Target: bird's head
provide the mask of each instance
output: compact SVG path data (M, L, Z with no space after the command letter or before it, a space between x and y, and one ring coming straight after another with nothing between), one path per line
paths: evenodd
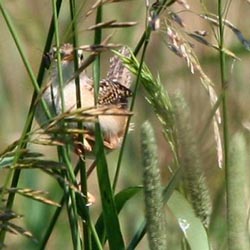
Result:
M58 48L55 46L53 46L49 53L48 53L44 56L44 60L46 68L49 68L50 66L53 62L57 63L58 53L60 53L62 66L63 65L74 64L74 61L75 51L77 51L78 61L78 65L79 67L82 63L84 59L83 52L84 51L76 49L71 45L73 44L65 43L67 44L63 44L60 48Z

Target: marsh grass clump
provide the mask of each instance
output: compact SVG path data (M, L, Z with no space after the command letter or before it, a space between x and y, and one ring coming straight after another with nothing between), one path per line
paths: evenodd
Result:
M101 1L53 0L45 6L41 1L29 1L28 5L10 1L0 1L0 13L2 26L0 44L1 51L0 78L0 111L2 120L0 137L0 249L48 249L52 248L81 250L106 249L114 250L150 249L192 249L249 250L249 244L249 159L248 155L249 139L249 70L248 53L250 41L245 38L244 29L248 30L247 18L249 9L248 1L179 1L171 0L141 1L119 0L107 0ZM117 153L108 154L98 118L110 115L110 110L96 106L83 108L81 104L79 78L84 70L91 81L94 95L97 102L101 79L130 83L130 72L134 74L135 82L123 86L131 89L131 101L122 104L128 108L121 140L117 145ZM45 90L50 84L46 77L51 48L59 49L65 43L72 44L74 59L73 75L70 79L76 88L77 109L65 108L62 100L62 112L55 117L42 97ZM67 100L68 96L64 96L62 87L64 70L60 62L64 56L55 52L59 84L58 93L63 101ZM38 128L34 120L35 110L39 101L47 121ZM88 159L84 147L84 135L93 145L93 159ZM158 137L162 131L162 140L154 139L154 133L149 121L143 124L140 142L139 131L144 119L151 121ZM93 123L91 134L86 134L84 123ZM78 66L77 55L80 49L83 53L82 64ZM131 118L135 121L135 131L128 133ZM96 204L92 204L88 198L94 192ZM172 216L172 220L166 219L164 209ZM128 53L119 53L119 48L126 48ZM138 172L143 171L143 187ZM140 195L144 189L145 199L143 203ZM148 234L148 242L141 239ZM107 57L113 58L106 66ZM142 154L138 153L141 141ZM215 201L212 207L210 195ZM41 87L44 82L48 83L45 88ZM189 97L187 103L182 96ZM241 13L238 21L236 13ZM145 207L146 215L140 207ZM179 94L172 96L178 90Z

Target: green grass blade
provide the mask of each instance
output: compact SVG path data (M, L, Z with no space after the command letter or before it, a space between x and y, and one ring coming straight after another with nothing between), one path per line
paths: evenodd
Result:
M77 211L76 196L75 191L70 188L66 185L64 185L63 189L66 196L65 201L66 199L66 204L69 222L73 246L74 250L80 250L82 247L80 236L80 231L78 223L78 216ZM73 168L69 154L70 148L69 150L69 145L62 146L64 147L58 146L58 156L59 160L65 164L67 171L63 172L62 173L69 183L76 185L76 177L74 173ZM63 87L64 81L62 72L61 53L57 53L57 66L59 78L59 93L61 100L61 107L63 113L65 109ZM52 5L54 20L55 38L56 48L60 48L61 44L60 40L59 29L58 13L57 9L56 0L52 0Z
M142 190L142 187L130 187L123 190L115 195L115 203L117 211L117 213L121 213L120 212L126 203L128 201L139 192ZM105 241L106 241L107 237L104 224L103 217L103 212L99 217L96 223L96 231L103 245L104 245ZM92 238L93 246L95 246L95 239ZM96 247L93 248L96 249Z
M138 230L136 232L134 236L129 244L127 248L127 250L132 250L136 249L137 246L143 238L146 233L146 220L144 220L140 225Z
M95 153L97 157L97 173L100 192L102 204L103 214L103 218L109 244L111 250L121 249L125 249L121 231L119 223L118 214L115 203L110 181L107 164L104 151L104 146L102 140L99 140L98 143L96 141L95 149ZM102 138L100 128L98 123L97 125L96 134L96 138Z
M31 81L35 89L35 94L33 96L29 111L20 140L19 139L17 154L16 153L14 162L16 163L18 160L20 156L20 151L21 149L26 147L27 145L26 138L31 128L32 123L34 115L34 104L35 98L40 88L35 78L31 67L25 55L21 46L21 43L13 25L12 21L7 12L3 6L1 0L0 2L0 10L4 18L12 36L15 43L18 49L25 66L28 73L31 79ZM4 186L7 186L8 183L11 177L12 177L11 187L16 187L18 183L20 174L20 170L15 170L13 175L13 171L11 170L8 175L5 182ZM8 198L7 202L7 206L10 210L12 206L14 201L15 194L13 192ZM1 230L1 234L0 236L2 243L4 240L5 236L5 232ZM39 71L40 75L38 75L38 80L42 80L42 70ZM46 110L46 106L42 99L42 103L45 110ZM61 1L58 1L58 6L60 10L60 5ZM42 65L41 68L39 69L42 69ZM49 36L48 39L49 41Z
M69 3L70 7L71 25L71 30L73 35L72 38L73 47L78 49L78 34L77 19L79 12L77 14L77 9L78 5L76 5L76 1L74 0L70 0ZM86 215L85 220L82 224L83 229L82 232L82 236L84 243L85 250L90 250L92 249L91 242L91 229L90 222L91 224L89 213L89 209L86 205L86 199L85 200L85 204L81 204L86 207L85 208ZM80 170L80 179L81 191L85 197L87 197L87 181L86 166L85 161L81 156L79 160ZM77 108L81 108L81 93L79 75L77 75L75 79L76 96L77 104ZM74 61L75 71L77 71L79 67L78 62L78 52L76 49L74 52ZM82 130L83 126L82 122L78 122L77 127ZM78 135L78 140L82 142L84 140L83 135Z
M182 196L179 192L175 191L174 192L171 196L167 204L172 212L176 218L181 230L189 245L191 250L210 250L208 238L206 231L201 222L196 216L191 206L187 201L184 196Z
M104 148L103 140L101 131L100 124L96 122L95 131L95 136L96 140L94 150L96 158L97 172L98 182L100 191L102 206L105 229L107 233L107 237L109 244L110 250L125 249L122 235L120 227L118 215L115 204L114 197L109 176L108 167L105 155ZM95 61L94 65L95 103L97 103L97 98L99 89L100 75L100 56L98 56ZM102 33L101 29L97 29L95 32L95 44L101 44ZM102 22L102 7L98 7L97 12L96 19L96 23Z

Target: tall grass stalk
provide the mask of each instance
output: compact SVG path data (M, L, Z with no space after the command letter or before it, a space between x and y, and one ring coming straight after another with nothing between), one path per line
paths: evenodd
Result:
M48 222L36 227L42 235L36 249L43 250L47 247L48 241L53 233L57 234L57 223L61 211L66 210L67 224L64 229L71 236L70 248L77 250L102 250L108 248L112 250L124 250L126 241L130 241L126 249L133 250L140 244L144 235L148 232L151 250L166 249L165 219L162 213L162 207L172 195L184 174L187 185L183 188L194 207L200 226L194 230L204 229L199 220L207 227L209 223L210 206L205 177L200 167L209 167L202 157L203 142L210 143L206 136L210 131L211 123L220 104L223 118L224 160L226 181L221 186L221 194L218 199L222 200L225 187L227 204L227 224L222 214L223 201L215 205L208 233L212 244L219 244L221 249L225 249L223 240L227 231L228 250L249 250L249 237L247 233L247 208L244 197L247 188L246 169L247 142L243 133L238 133L229 141L229 109L226 56L236 56L225 48L224 27L229 28L240 40L248 45L249 41L243 38L240 30L231 26L223 16L228 12L231 1L217 1L217 15L212 14L211 20L205 19L214 27L218 28L218 44L221 88L220 94L197 140L202 140L201 151L197 145L196 136L190 121L190 112L181 98L170 99L165 85L170 76L166 71L167 78L153 76L152 71L145 64L145 56L158 56L158 52L150 51L150 43L160 45L158 38L162 39L174 53L183 59L194 74L203 72L200 63L191 60L196 56L188 36L193 35L204 43L208 37L190 31L185 25L182 11L174 12L169 6L174 3L182 8L187 1L166 0L156 1L145 1L146 16L138 22L146 24L143 30L138 29L141 35L138 41L133 44L134 55L131 51L131 57L121 56L124 63L135 76L134 94L131 102L130 111L134 110L140 84L145 89L147 100L159 121L159 125L172 152L165 155L170 163L169 170L170 179L164 188L161 187L161 178L158 167L157 150L152 128L149 123L144 124L142 130L142 144L145 169L145 198L147 218L143 220L137 231L128 233L129 237L122 231L118 215L128 201L143 188L139 187L130 187L115 194L120 178L120 172L127 134L126 132L116 165L114 181L110 179L108 162L104 151L103 136L99 123L96 123L94 152L96 156L97 184L99 189L101 208L94 206L93 211L98 213L96 223L88 205L87 191L88 191L86 166L84 152L75 167L71 158L71 150L67 144L58 146L58 157L55 161L41 159L41 154L33 151L33 145L27 146L33 143L33 136L40 136L31 130L37 101L41 101L48 120L52 118L41 95L41 86L45 71L45 63L42 57L37 80L23 47L24 43L18 33L15 24L5 7L4 1L0 0L0 12L16 46L32 84L34 90L27 117L19 140L9 146L5 152L0 154L0 170L8 171L2 187L0 187L0 250L6 243L6 228L13 222L5 218L9 212L20 210L15 195L20 186L19 177L25 168L38 169L54 177L54 182L58 182L62 196L59 202L62 207L57 207ZM111 4L118 6L124 1L81 1L67 0L70 19L70 24L62 37L60 31L62 27L60 11L62 0L52 0L52 17L43 54L50 50L53 38L58 49L67 40L71 40L74 48L79 48L78 40L79 30L78 19L83 18L90 22L95 14L95 24L112 22L110 15L103 15L104 8L109 9ZM92 61L95 101L97 105L101 68L101 55L93 52L90 56L89 65ZM94 49L105 48L105 43L102 44L102 28L109 32L112 26L97 26L94 36ZM79 83L77 50L75 50L75 79L77 107L81 107L81 92ZM60 86L61 104L64 105L63 86L61 63L61 54L57 52L57 57ZM183 205L186 198L182 197L176 205L181 212L172 214L179 223L187 210ZM160 18L163 25L158 32L154 30L151 17ZM195 247L195 238L200 232L191 236L185 235L186 243L181 246L187 250L190 236ZM161 56L157 58L159 74L166 61L166 55L163 62ZM32 236L26 229L16 227L18 233L25 236ZM93 4L88 14L82 13L83 5ZM170 88L174 88L185 77L182 73L173 84ZM193 230L194 225L190 219L188 226L187 230ZM83 125L80 121L77 129L82 131ZM183 235L177 233L178 240L183 240ZM76 178L80 174L80 189ZM83 142L83 136L79 134L78 140ZM172 249L177 249L176 245L168 245ZM9 164L3 163L2 159L10 162ZM130 128L128 120L126 131ZM218 181L211 180L212 185ZM222 223L220 230L216 228ZM210 173L215 169L209 168ZM154 34L154 41L150 38ZM59 133L64 133L63 128Z
M142 65L135 57L131 51L131 58L123 56L117 52L115 53L122 58L121 59L131 72L137 76L139 73L139 69L141 64L140 74L140 80L148 95L147 99L154 109L156 115L162 125L163 132L165 136L173 151L174 157L174 165L176 169L171 179L168 184L164 189L162 193L164 203L166 203L181 179L181 173L179 165L177 145L175 129L176 125L174 122L173 109L172 104L167 91L164 87L159 78L155 79L149 69L143 61ZM143 237L147 230L146 227L146 221L144 220L141 224L139 228L134 236L131 241L127 249L130 250L135 249L135 248Z
M44 66L43 60L42 60L38 76L36 81L32 68L29 63L27 58L22 48L20 39L15 29L11 19L9 15L5 9L1 1L0 2L0 9L3 16L18 50L28 73L34 88L34 92L28 114L18 145L17 152L13 161L13 166L17 163L20 157L21 150L27 147L27 136L30 132L34 116L35 108L35 104L34 106L35 101L40 89L40 84L42 81L45 67ZM4 188L6 188L11 178L11 187L13 188L17 187L21 171L18 169L15 170L11 169L8 174L5 180ZM6 206L10 211L12 208L15 196L15 192L11 192L8 197ZM51 25L49 31L46 45L44 50L46 51L50 45L52 39L53 29L53 25ZM0 242L4 242L6 230L1 230L0 235ZM45 112L49 117L49 113L44 100L41 100ZM58 13L61 6L61 0L57 0ZM2 200L1 196L0 203Z
M224 161L225 173L226 189L227 211L227 225L231 219L230 218L231 215L228 213L230 204L230 192L229 188L230 184L233 180L232 178L237 178L237 176L234 176L234 177L230 174L231 168L228 167L229 157L229 133L228 122L229 124L228 115L228 96L226 76L226 65L225 54L223 50L224 48L224 27L223 19L224 7L224 3L222 0L218 0L218 6L219 28L219 56L221 84L221 88L224 93L222 100L222 107L223 129L224 151ZM228 246L230 250L232 249L233 250L230 245L230 241L229 237L230 233L228 230ZM229 226L228 229L229 231Z
M136 80L134 89L134 93L130 106L130 111L133 111L134 105L135 105L136 95L141 79L141 73L144 61L145 55L146 57L146 52L150 37L151 31L150 27L146 27L145 37L142 39L144 40L142 53L140 62L136 76ZM119 156L117 163L117 165L114 179L113 184L113 190L115 190L117 184L120 171L121 164L126 140L127 134L129 127L131 117L128 117L128 121L127 122L125 131L126 131L123 139Z
M0 4L0 9L5 21L15 43L21 57L26 69L36 91L39 91L39 88L31 66L27 59L27 58L21 45L21 42L13 23L7 11L4 7L1 1ZM17 153L15 156L14 163L15 165L18 161L21 153L20 152L21 149L26 147L26 140L27 135L31 128L31 126L33 119L33 115L31 114L30 113L25 123L24 128L22 132L20 140L19 140ZM11 187L16 187L19 179L20 171L21 170L15 170L17 171L10 170L6 179L5 180L4 188L6 188L11 180L12 178L12 182ZM9 196L7 203L7 206L10 210L12 206L14 201L15 193L11 193ZM0 202L3 200L1 196Z
M220 47L219 56L221 84L221 87L222 91L225 91L223 96L222 97L222 104L223 124L223 128L224 148L224 162L226 174L226 178L227 178L227 174L228 154L228 140L229 136L228 127L228 118L227 111L228 113L227 94L228 96L226 89L227 91L226 71L226 65L225 54L223 50L224 48L224 34L223 13L223 1L219 0L218 3L218 7L219 27L219 49ZM227 182L231 180L226 180Z
M228 175L231 181L227 183L228 193L228 233L228 250L246 250L250 249L249 239L248 224L248 220L246 220L249 214L247 205L246 201L247 195L246 191L248 186L247 183L246 173L247 171L247 157L248 151L245 138L244 138L243 134L238 132L233 137L230 141L229 150Z
M137 76L140 72L140 79L141 83L147 92L148 96L147 99L154 109L156 115L162 125L164 134L171 148L174 158L175 168L179 166L177 143L176 137L174 120L172 103L171 102L167 91L164 87L159 77L156 80L145 63L141 65L131 51L131 57L127 58L123 56L116 52L126 66L131 72Z
M71 25L71 30L73 35L72 38L72 43L74 48L78 48L78 34L77 19L78 15L77 10L77 5L75 0L69 0L70 9ZM84 242L83 246L84 245L86 250L91 249L91 232L90 227L92 224L89 213L89 209L86 205L86 221L82 223L82 238ZM87 190L87 174L85 161L85 157L83 154L83 157L79 157L79 160L78 165L80 169L80 179L81 191L84 196L88 197ZM77 75L75 79L76 95L77 105L76 103L77 108L81 108L81 93L79 75ZM74 59L75 71L77 71L79 67L78 62L78 52L76 49L74 52ZM82 130L83 126L81 122L77 123L78 129ZM84 139L83 135L78 135L78 139L79 141L83 141ZM87 204L88 203L87 198L85 199L85 204Z
M98 181L101 199L103 215L103 219L105 227L105 230L109 244L110 250L116 250L117 248L122 250L126 248L125 247L119 221L118 214L115 204L114 195L111 185L106 157L104 151L104 147L100 124L96 122L95 127L95 143L94 150L96 157L96 164ZM99 88L100 78L100 56L101 55L97 56L93 66L95 98L95 103L97 104ZM100 44L102 39L102 29L97 29L95 33L94 44ZM102 23L102 6L97 7L96 23Z
M76 203L76 199L74 190L65 185L63 188L66 195L66 204L69 220L69 224L70 224L73 247L76 250L80 250L82 245L81 246L81 242L78 221L78 217ZM62 172L66 179L72 184L77 185L77 183L72 164L69 155L69 145L63 146L58 146L58 158L60 162L64 163L67 169L67 172ZM62 72L61 61L61 54L58 50L57 57L57 63L59 83L59 94L62 101L61 102L62 107L61 108L63 113L65 111L64 102L63 83L64 81ZM52 7L54 19L55 36L55 40L56 48L60 48L61 44L59 30L59 23L58 19L57 10L56 0L52 0ZM64 127L67 124L63 124Z
M141 147L143 163L143 173L144 193L145 207L147 222L147 232L150 248L152 250L166 250L167 248L166 222L162 193L162 190L160 172L158 162L157 148L155 139L153 129L150 123L147 121L142 125L141 136Z
M197 143L190 118L191 114L189 109L183 97L179 94L176 94L172 100L174 108L174 113L176 120L175 122L177 131L178 145L179 152L180 156L180 163L184 181L185 193L190 200L196 215L201 221L206 228L208 228L210 219L211 209L211 204L209 192L204 173L203 172L203 167L198 148Z
M144 59L146 55L146 51L150 40L152 29L148 24L148 17L146 13L145 28L145 30L141 36L134 50L134 54L136 57L142 47L142 53L138 70L136 76L135 86L134 91L134 95L133 95L130 107L130 111L133 111L134 106L136 98L136 94L139 86L139 83L141 79L141 72L144 61ZM114 179L112 187L114 191L115 190L118 180L123 154L129 127L131 117L129 117L128 120L125 131L126 131L121 145L121 148L118 160ZM175 0L163 0L157 6L155 10L156 15L160 15L160 14L164 9L165 7L169 6L175 2ZM147 10L148 6L146 6Z
M52 6L54 18L55 37L55 45L57 49L57 55L56 53L57 61L57 65L59 84L59 93L61 101L61 106L62 111L63 113L65 109L64 107L64 103L63 84L63 77L61 63L61 54L58 49L59 49L61 45L59 31L59 25L57 11L56 0L53 0L52 2Z

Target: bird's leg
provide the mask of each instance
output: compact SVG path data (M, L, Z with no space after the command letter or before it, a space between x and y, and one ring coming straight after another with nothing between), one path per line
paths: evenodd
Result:
M116 135L109 135L111 136L107 136L103 139L103 143L106 148L112 150L118 148L120 144L119 139L120 138ZM87 144L91 146L95 141L95 137L91 135L87 134L85 138L86 142L86 146Z
M104 139L104 145L108 148L112 150L113 149L115 149L119 147L120 146L119 137L116 135L112 135Z
M93 148L92 147L88 141L85 137L84 135L83 140L83 142L80 142L78 138L74 138L74 144L75 148L74 149L76 154L80 156L85 154L85 152L92 152Z

